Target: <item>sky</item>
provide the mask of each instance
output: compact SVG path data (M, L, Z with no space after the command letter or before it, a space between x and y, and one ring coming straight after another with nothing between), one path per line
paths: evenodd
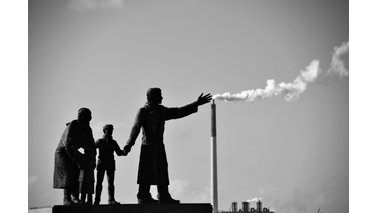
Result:
M301 1L297 0L265 1L210 1L76 0L29 0L28 93L28 207L49 206L62 203L63 191L52 188L54 157L55 150L66 123L76 118L77 110L83 106L91 109L93 118L91 124L95 139L102 137L102 125L109 123L115 125L114 138L122 148L126 144L138 107L144 106L146 90L151 87L161 87L163 95L163 106L181 106L195 101L201 93L217 94L227 92L235 93L256 88L264 88L268 79L274 79L278 82L291 82L314 60L318 60L321 70L329 69L335 47L349 41L349 16L348 1L342 0ZM349 137L349 77L321 79L310 84L298 100L288 103L282 95L250 103L217 101L218 180L219 210L229 210L232 202L240 202L254 198L260 198L265 206L281 213L304 213L315 212L320 208L323 212L348 213L349 185L348 167ZM203 105L197 113L185 118L166 122L165 139L171 184L170 189L172 196L184 203L210 202L210 105ZM136 203L137 184L136 180L140 149L140 137L127 157L116 157L116 199L122 203ZM107 201L107 193L102 193L102 201Z

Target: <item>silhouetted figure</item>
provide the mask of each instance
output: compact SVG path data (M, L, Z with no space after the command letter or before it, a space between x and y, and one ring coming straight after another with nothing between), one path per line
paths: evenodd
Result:
M108 204L121 204L114 199L115 188L114 184L115 172L116 168L115 166L114 151L119 156L126 155L125 150L121 150L117 142L112 138L113 130L113 125L108 124L103 127L104 134L103 138L97 140L95 144L96 148L99 150L99 154L97 164L97 174L96 191L95 200L94 204L98 204L100 203L102 188L102 184L104 177L105 171L106 171L108 183Z
M94 170L96 166L96 161L95 163L96 156L96 152L94 140L90 140L92 141L85 141L89 143L88 144L84 144L84 161L85 161L84 165L80 166L79 185L79 191L81 194L80 201L87 204L92 205L93 199L92 200L92 196L94 193L94 180L95 182L94 174Z
M68 123L66 128L60 140L57 148L55 152L54 177L53 184L53 188L60 188L64 189L64 197L63 201L64 205L70 205L78 203L81 203L78 197L79 181L78 183L80 167L84 167L86 162L84 156L77 150L81 148L85 149L85 144L94 143L94 140L92 130L89 125L91 118L91 111L87 108L81 108L78 112L78 118Z
M138 112L128 140L124 149L127 154L131 149L135 142L142 127L143 133L137 182L139 185L139 190L137 196L139 204L152 203L179 203L179 201L172 198L168 190L169 181L168 172L168 166L165 149L163 141L163 137L165 121L172 119L182 118L198 111L198 106L208 103L212 99L210 94L205 95L201 94L195 102L180 108L168 108L161 105L163 99L160 88L150 88L147 92L147 102L144 107L140 108ZM150 185L157 185L158 193L158 201L152 198L150 191Z

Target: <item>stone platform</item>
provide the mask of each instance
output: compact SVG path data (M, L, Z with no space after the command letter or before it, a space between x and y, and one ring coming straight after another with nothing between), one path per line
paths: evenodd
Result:
M88 206L84 205L76 206L72 206L56 205L52 207L37 208L29 209L29 213L212 213L212 208L211 204L205 203L199 204L147 204L143 205L135 204L108 205L102 205Z

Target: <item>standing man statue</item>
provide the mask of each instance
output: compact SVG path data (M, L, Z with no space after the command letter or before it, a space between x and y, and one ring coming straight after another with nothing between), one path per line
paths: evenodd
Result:
M90 120L92 119L91 112L88 108L81 108L78 112L78 118L68 123L56 149L55 154L53 188L59 188L64 189L64 194L63 205L70 205L80 203L78 195L79 185L79 175L80 169L86 168L88 165L83 155L77 150L81 148L85 149L88 144L94 144L94 140L91 127L89 125Z
M138 112L127 143L124 148L126 154L130 151L138 136L141 128L142 128L143 132L137 182L139 185L139 190L137 195L138 203L140 204L157 203L179 203L179 201L172 198L168 190L169 181L168 172L168 166L165 148L163 141L163 137L165 121L172 119L182 118L198 111L198 106L205 104L211 101L212 98L210 94L205 95L201 94L196 101L188 105L178 108L168 108L162 105L161 105L163 97L160 88L150 88L147 92L147 102L144 107L140 108ZM150 185L157 185L158 193L158 200L153 199L150 193Z

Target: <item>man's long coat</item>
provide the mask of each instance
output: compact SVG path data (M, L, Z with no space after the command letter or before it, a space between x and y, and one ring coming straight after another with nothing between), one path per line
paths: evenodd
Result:
M198 111L198 105L194 103L178 108L169 108L159 105L151 103L147 103L144 107L140 108L137 114L127 145L130 147L134 145L141 128L142 130L142 141L137 182L138 184L153 185L169 185L168 168L166 153L163 141L163 138L165 121L172 119L176 119L184 117Z
M78 183L79 173L79 166L84 167L89 166L84 157L84 156L77 150L81 148L86 149L88 144L94 144L94 140L92 130L88 124L86 125L81 124L76 120L71 121L73 122L68 123L60 140L55 152L54 174L53 183L53 188L68 188L74 186Z

